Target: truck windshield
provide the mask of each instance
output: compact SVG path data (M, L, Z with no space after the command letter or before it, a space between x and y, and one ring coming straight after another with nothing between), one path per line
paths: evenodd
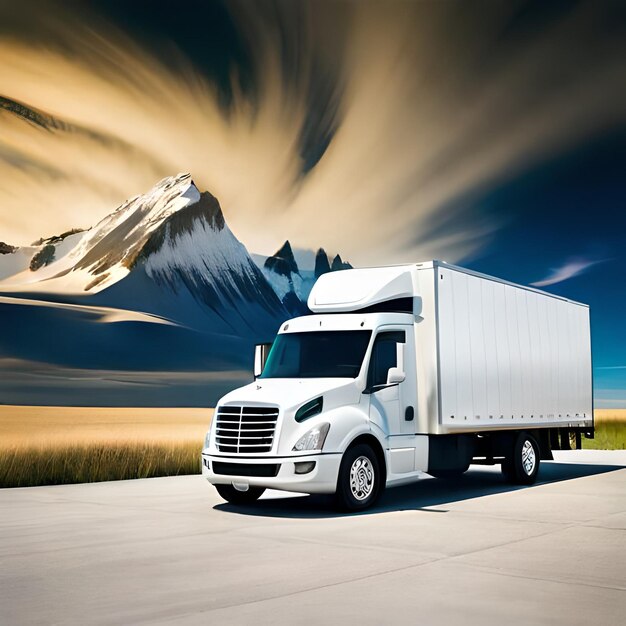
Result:
M371 335L370 330L356 330L354 331L320 331L282 334L278 335L272 347L262 374L260 378L321 378L325 377L356 378L360 370Z

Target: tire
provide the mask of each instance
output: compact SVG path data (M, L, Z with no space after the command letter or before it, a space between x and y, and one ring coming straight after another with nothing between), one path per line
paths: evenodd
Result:
M520 432L516 438L509 454L506 459L502 464L502 471L504 476L507 481L513 484L526 485L532 485L536 480L540 463L540 456L539 445L533 436L526 432Z
M439 470L435 470L427 472L432 476L438 479L443 480L454 480L458 479L466 472L468 468L463 469L457 469Z
M382 491L382 472L376 455L371 447L366 444L359 444L347 450L342 459L339 472L335 497L337 506L340 510L351 512L365 510L374 504Z
M220 496L225 500L232 504L241 505L251 504L258 500L260 496L264 493L265 488L259 487L249 487L247 491L240 491L234 488L232 485L219 484L215 486Z

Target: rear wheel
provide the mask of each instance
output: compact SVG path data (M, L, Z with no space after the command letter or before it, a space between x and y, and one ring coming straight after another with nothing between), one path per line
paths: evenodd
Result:
M336 494L336 503L341 510L348 511L356 511L363 510L371 506L377 499L381 491L381 471L376 455L370 446L365 444L360 444L351 448L345 453L340 466Z
M266 488L258 487L249 487L247 491L240 491L236 489L231 485L219 484L215 486L219 494L222 498L230 503L239 505L250 504L256 501L264 492Z
M502 471L506 480L514 484L522 484L529 485L535 483L538 472L540 463L540 456L538 443L531 435L525 432L521 432L517 437L509 454L502 464Z

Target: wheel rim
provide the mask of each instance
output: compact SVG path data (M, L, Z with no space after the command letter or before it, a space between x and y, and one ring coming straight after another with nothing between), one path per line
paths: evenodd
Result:
M352 494L356 500L362 501L369 497L372 493L374 488L374 480L375 474L373 465L370 459L365 456L359 456L352 464L350 471L350 486Z
M535 468L536 462L536 455L535 448L529 440L525 440L522 449L522 466L526 474L530 476L533 472Z

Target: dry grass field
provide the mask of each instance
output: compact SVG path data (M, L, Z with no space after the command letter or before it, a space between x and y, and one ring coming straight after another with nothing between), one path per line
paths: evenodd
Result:
M214 410L203 408L95 408L0 406L0 487L16 487L138 478L196 473L200 471L200 449ZM596 438L592 440L583 439L583 448L610 449L626 449L626 409L613 410L596 410Z
M626 449L626 409L596 409L594 414L595 416L595 436L594 440L582 439L583 448L590 449Z
M200 450L214 410L203 408L97 408L0 406L0 487L15 487L138 478L196 473L200 472Z

